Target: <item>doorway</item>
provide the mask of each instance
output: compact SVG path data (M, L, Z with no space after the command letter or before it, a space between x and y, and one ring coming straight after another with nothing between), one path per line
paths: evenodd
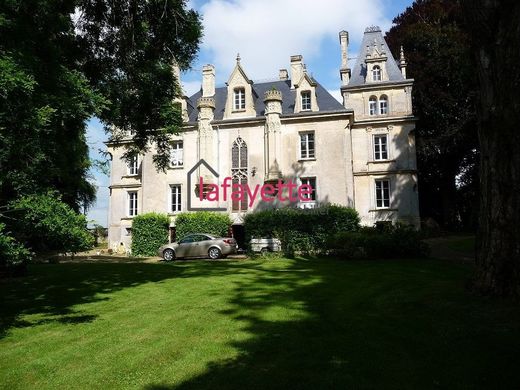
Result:
M239 249L246 250L245 234L245 230L244 225L237 224L233 224L235 225L232 225L232 233L233 237L237 242Z

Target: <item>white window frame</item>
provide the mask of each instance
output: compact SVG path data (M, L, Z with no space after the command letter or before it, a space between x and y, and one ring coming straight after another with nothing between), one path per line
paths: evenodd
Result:
M138 215L138 191L127 191L127 216L129 217L133 217L137 215ZM134 197L135 194L135 199Z
M369 99L368 106L369 114L370 116L374 116L378 114L378 102L377 97L373 96L372 95Z
M132 156L131 160L127 165L127 175L130 176L137 176L139 172L139 155L135 154L137 155Z
M245 110L245 88L243 87L238 87L234 89L233 96L233 104L234 110Z
M374 161L384 161L389 160L389 151L388 138L388 134L373 134L373 155ZM383 140L385 142L379 142ZM383 146L384 148L386 150L383 150Z
M314 160L316 157L316 146L315 131L308 131L299 133L300 139L300 160ZM312 150L310 147L310 143L309 136L312 136ZM312 156L311 154L312 151Z
M312 95L310 90L306 90L301 92L301 110L304 111L308 111L312 110Z
M380 66L378 65L374 65L372 68L372 81L381 81L382 79L382 70Z
M379 100L378 102L379 112L380 115L387 115L389 111L389 105L388 98L386 95L382 95ZM384 104L384 109L383 106L383 102Z
M184 163L183 141L181 140L177 140L179 141L173 141L172 144L172 148L170 158L170 166L174 168L181 167L183 167Z
M317 180L316 176L309 176L305 177L301 177L300 180L301 185L311 185L312 189L312 193L310 198L304 198L306 199L302 202L316 202L317 200ZM314 185L312 185L312 181L314 181Z
M171 184L169 187L169 213L177 213L182 211L182 185L178 184ZM174 188L176 193L174 195ZM175 197L175 202L174 200Z
M391 202L391 183L390 179L386 178L382 178L380 179L375 179L374 184L375 206L376 209L386 209L390 208ZM378 183L382 184L381 185L381 205L378 205ZM388 196L389 197L385 198L385 182L387 187L386 189L388 192Z

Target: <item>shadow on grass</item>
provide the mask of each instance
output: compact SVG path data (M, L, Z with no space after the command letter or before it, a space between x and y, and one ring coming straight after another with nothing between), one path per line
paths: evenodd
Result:
M471 270L466 266L430 260L418 261L364 261L298 260L215 262L200 261L171 264L82 264L42 265L28 277L0 284L1 330L4 335L12 328L35 325L18 319L23 315L36 314L40 321L58 321L66 323L83 323L95 320L94 316L74 310L74 305L108 299L103 294L146 283L175 278L199 278L198 283L203 283L205 278L233 276L223 292L229 303L220 313L239 323L247 337L239 340L228 334L229 343L238 354L234 359L208 362L204 372L179 384L160 379L144 388L151 390L168 389L318 389L329 388L396 389L519 388L520 315L518 306L471 296L464 289L464 281Z
M132 263L124 264L115 263L93 264L80 264L42 264L30 266L29 276L0 281L0 306L1 310L0 327L0 337L4 337L10 329L15 328L32 326L55 321L70 324L84 323L93 321L97 316L76 311L73 307L79 304L107 300L99 293L108 293L149 282L155 282L170 278L177 277L182 272L182 268L160 265ZM35 315L35 321L19 320L22 315Z
M156 383L146 386L146 390L231 389L359 389L518 388L520 381L517 366L520 361L517 352L520 345L520 316L517 307L507 303L501 304L470 296L464 289L464 281L469 272L468 267L431 261L364 261L342 262L326 260L315 261L299 260L279 268L267 268L260 266L248 266L250 272L254 268L255 276L234 284L230 300L233 308L222 313L242 323L250 337L246 340L229 342L240 353L236 359L209 362L204 373L181 384Z

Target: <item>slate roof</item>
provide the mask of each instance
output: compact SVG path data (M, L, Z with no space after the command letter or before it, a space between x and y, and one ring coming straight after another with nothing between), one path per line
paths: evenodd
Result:
M291 89L291 80L278 80L270 82L252 83L254 104L256 109L256 117L263 116L265 112L264 93L274 87L282 93L282 115L294 114L294 108L296 96L296 91ZM320 111L347 111L321 84L317 83L316 87L317 103ZM227 97L227 86L216 88L214 99L216 106L214 116L214 120L222 120L224 114ZM198 114L197 103L197 99L201 97L202 90L189 97L188 105L189 122L196 122Z
M382 34L381 30L377 27L371 27L366 29L360 46L360 51L355 65L351 73L351 77L347 87L352 87L366 85L365 80L367 71L365 62L368 45L371 49L374 44L374 39L378 49L382 47L387 55L386 66L386 71L389 79L385 82L396 82L405 80L398 66L397 62L393 57L391 52Z

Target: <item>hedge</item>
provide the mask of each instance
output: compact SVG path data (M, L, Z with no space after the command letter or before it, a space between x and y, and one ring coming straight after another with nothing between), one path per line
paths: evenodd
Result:
M0 223L0 277L5 275L10 276L16 276L24 274L26 271L26 266L30 261L32 257L32 253L23 245L15 240L6 229L5 224Z
M326 251L326 243L329 235L343 231L356 231L359 227L359 217L357 212L351 208L335 205L326 205L313 209L287 208L267 210L247 214L245 218L245 229L247 243L252 238L262 238L275 237L280 239L282 243L282 248L286 255L292 255L296 252L310 253Z
M137 256L152 256L156 255L158 248L169 242L168 238L169 218L166 214L154 213L149 213L135 216L132 223L132 243L131 247L132 255Z
M24 196L10 203L10 208L14 213L13 231L15 238L33 251L38 253L52 251L76 253L90 249L94 246L94 237L87 229L87 221L85 216L76 212L68 205L61 200L61 196L57 192L51 191L45 194Z
M180 213L177 217L175 222L176 228L176 235L178 239L182 239L186 235L194 233L204 233L222 237L229 235L229 229L231 225L231 220L227 214L207 211L198 211L200 212L188 213Z
M348 258L358 257L379 258L413 258L428 257L430 250L429 246L421 240L421 234L411 226L396 224L381 229L376 227L364 227L356 232L339 232L329 237L327 241L327 246L331 254Z

